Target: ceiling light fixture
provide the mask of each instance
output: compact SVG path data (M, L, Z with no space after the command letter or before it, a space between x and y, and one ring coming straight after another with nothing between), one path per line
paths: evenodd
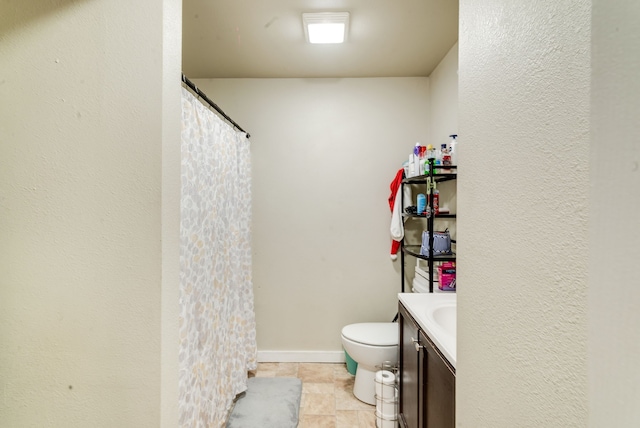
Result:
M338 43L342 43L346 40L349 22L349 12L319 12L317 13L303 13L302 16L306 39L309 43L316 44L322 43L325 44L329 43L333 44Z

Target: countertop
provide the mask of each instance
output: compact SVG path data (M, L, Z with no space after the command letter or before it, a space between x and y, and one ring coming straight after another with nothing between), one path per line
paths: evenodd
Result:
M456 368L456 327L457 297L455 293L398 293L399 300L409 313L413 317L420 327L433 342L453 367ZM445 317L444 323L442 318L434 315L438 309L449 311L450 317Z

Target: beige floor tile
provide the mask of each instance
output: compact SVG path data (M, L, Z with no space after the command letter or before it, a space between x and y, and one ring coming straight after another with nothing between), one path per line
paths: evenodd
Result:
M359 423L358 415L358 411L352 410L336 410L336 428L360 428Z
M333 382L334 376L334 364L312 363L300 363L298 367L298 377L304 382L320 383Z
M301 406L301 414L306 415L326 415L335 416L336 406L335 396L332 394L327 394L307 393L303 395L303 402L304 406Z
M336 410L375 410L375 405L370 405L359 400L353 395L352 390L347 391L336 389L335 395L336 403Z
M263 363L258 363L257 371L271 371L275 372L278 368L281 363L273 362L261 362Z
M371 410L369 411L358 411L358 420L359 424L358 428L376 428L376 423L375 410Z
M297 428L336 428L336 417L334 416L307 415L305 415L300 418L300 422Z
M279 377L298 377L298 369L299 363L278 363L276 371L276 375Z
M345 392L352 393L354 385L354 378L339 378L334 381L335 389L337 391L341 391Z
M348 373L346 364L328 363L259 363L257 369L249 372L249 377L296 377L302 380L302 393L300 409L300 416L298 428L376 428L375 407L362 402L353 395L354 376Z
M335 394L335 387L334 383L319 383L303 382L302 388L302 392L305 393L333 394Z
M349 373L346 367L346 364L336 364L334 368L334 378L338 379L345 378L353 378L354 376Z
M250 377L275 377L277 374L277 370L280 363L258 363L257 369L253 372L253 376L250 375Z

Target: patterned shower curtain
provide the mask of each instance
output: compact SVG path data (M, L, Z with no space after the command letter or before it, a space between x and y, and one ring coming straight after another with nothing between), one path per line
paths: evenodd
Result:
M183 88L182 107L181 220L179 350L179 414L181 427L223 427L236 395L247 388L247 371L255 369L257 364L257 353L251 267L251 199L250 144L244 133L238 132L204 105L187 89Z

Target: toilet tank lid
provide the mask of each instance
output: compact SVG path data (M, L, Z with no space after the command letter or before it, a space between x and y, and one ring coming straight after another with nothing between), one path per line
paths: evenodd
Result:
M358 323L345 326L342 330L342 335L346 338L355 342L376 346L387 346L398 345L399 339L399 328L397 323Z

